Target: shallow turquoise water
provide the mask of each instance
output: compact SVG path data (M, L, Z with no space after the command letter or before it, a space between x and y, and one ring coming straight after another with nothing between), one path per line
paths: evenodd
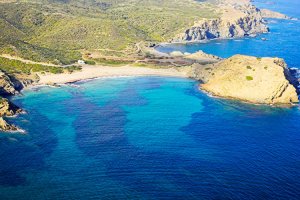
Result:
M255 106L208 97L197 89L197 82L188 79L153 77L136 78L135 77L122 78L102 79L79 83L73 86L66 86L59 88L41 88L37 91L29 90L25 91L23 96L15 97L13 101L27 110L28 114L9 120L26 129L27 135L9 134L0 134L0 199L172 199L297 199L300 194L300 139L299 130L300 108L274 108L262 106Z
M8 120L26 129L26 135L0 133L0 199L24 199L28 200L45 199L183 199L299 199L300 193L300 111L299 106L292 108L276 108L250 105L221 99L212 98L197 90L197 82L187 79L155 77L146 77L140 78L129 77L123 78L100 79L57 88L46 87L24 91L24 95L13 98L14 102L27 110L28 114ZM275 56L284 57L290 66L300 67L299 40L299 22L277 21L271 25L271 33L263 36L270 40L264 42L259 38L237 40L217 41L199 46L175 46L184 51L196 51L199 47L210 53L214 53L224 57L237 53L249 54L257 56ZM299 17L299 2L294 0L280 1L272 6L261 1L260 6L273 7L292 16Z

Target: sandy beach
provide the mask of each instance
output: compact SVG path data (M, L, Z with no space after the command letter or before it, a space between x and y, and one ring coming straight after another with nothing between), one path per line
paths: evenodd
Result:
M173 68L163 69L158 69L142 67L136 67L127 65L119 67L114 67L95 65L84 65L81 71L70 73L72 74L40 74L40 80L37 84L60 84L74 82L82 80L102 77L125 76L162 76L183 77L187 77L186 70L179 71Z

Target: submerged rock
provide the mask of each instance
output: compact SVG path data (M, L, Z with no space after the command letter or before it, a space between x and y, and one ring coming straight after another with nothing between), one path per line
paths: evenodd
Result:
M297 92L294 85L295 81L285 63L282 59L276 58L258 58L249 56L237 55L220 62L214 65L209 65L205 67L197 68L194 73L195 77L203 82L200 86L200 88L216 96L240 100L258 104L286 104L297 103L299 102Z

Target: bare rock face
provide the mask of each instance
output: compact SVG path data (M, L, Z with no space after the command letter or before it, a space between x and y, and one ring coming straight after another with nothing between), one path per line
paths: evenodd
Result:
M1 96L9 96L17 94L24 87L25 87L38 79L33 75L25 75L19 74L12 76L8 75L1 71L0 72L0 124L0 130L3 131L17 131L18 129L16 126L8 124L3 118L3 117L7 117L15 115L21 113L22 111L21 109L12 103L7 100L6 98L2 98Z
M13 82L11 80L6 74L0 71L0 95L13 95L17 93L18 93Z
M22 109L21 109L17 106L7 100L8 99L2 98L0 96L0 117L5 116L12 116L18 114L22 112Z
M178 42L197 41L215 39L219 38L222 39L239 37L250 36L255 35L259 33L265 33L269 31L268 27L267 27L259 9L248 3L247 4L235 5L223 5L221 10L218 12L222 13L220 17L216 19L204 19L200 20L194 24L191 28L187 29L184 33L178 35L170 42Z
M8 99L2 98L0 96L0 130L5 131L17 131L18 129L16 126L9 124L3 119L3 117L12 116L21 113L22 111L21 109L7 100Z
M0 130L5 131L11 131L9 132L14 131L18 131L18 128L16 126L9 124L1 117L0 118Z
M299 101L296 89L292 84L291 75L284 61L278 58L259 58L247 56L237 55L213 65L206 66L199 69L195 70L195 77L203 81L203 84L200 85L200 88L216 96L233 99L259 104L285 104L298 103ZM205 79L201 79L201 74L204 75Z

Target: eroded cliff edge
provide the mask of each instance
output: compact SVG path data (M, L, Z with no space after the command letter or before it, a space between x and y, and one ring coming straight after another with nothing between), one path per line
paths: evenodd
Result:
M18 131L19 129L14 125L12 125L6 122L3 118L4 117L9 117L13 116L22 112L22 110L21 109L10 102L5 98L0 97L0 130L5 131Z
M284 60L277 58L261 58L239 55L235 55L235 56L214 64L204 66L194 66L194 70L191 76L196 79L201 81L200 88L216 96L258 104L289 104L298 103L299 101L296 88L297 81L291 74Z
M188 42L193 42L209 40L214 39L221 39L236 38L248 36L255 36L258 34L270 32L265 19L266 18L294 19L283 14L265 9L260 10L253 5L247 0L239 1L225 0L217 2L218 6L218 13L220 13L220 17L213 19L202 19L195 21L193 26L188 28L183 32L175 36L170 42L172 43L177 42L181 43Z
M234 3L229 3L219 6L220 17L216 19L202 19L194 23L194 25L175 37L171 42L192 42L204 40L232 38L236 37L253 36L260 33L267 33L269 30L263 17L259 9L258 9L250 3L232 4Z
M22 109L15 105L6 98L4 97L8 97L14 95L19 94L20 90L28 85L29 85L35 81L35 76L31 75L18 74L10 75L4 72L0 71L0 130L3 131L19 131L18 127L14 125L7 123L7 121L3 118L14 116L23 112Z

